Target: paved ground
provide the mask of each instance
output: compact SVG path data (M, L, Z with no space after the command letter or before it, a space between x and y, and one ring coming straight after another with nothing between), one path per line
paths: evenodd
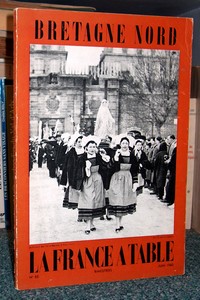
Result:
M119 233L115 233L115 217L111 221L95 219L96 232L91 232L88 236L84 233L86 224L77 222L78 210L70 210L62 207L64 191L61 186L58 187L56 180L48 176L48 171L45 165L39 169L35 163L32 171L30 173L30 244L61 242L79 240L85 240L111 238L143 236L155 235L172 234L174 229L174 206L169 207L165 204L160 202L155 195L150 195L150 191L145 188L143 194L139 195L137 201L137 212L132 215L123 216L123 222L124 230Z

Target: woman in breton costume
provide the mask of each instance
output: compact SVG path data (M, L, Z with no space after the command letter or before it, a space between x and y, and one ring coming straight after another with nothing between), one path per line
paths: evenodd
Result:
M138 187L136 191L136 194L137 196L143 192L143 189L146 177L146 172L151 169L151 164L148 159L146 154L143 149L143 147L142 140L138 139L137 141L136 139L135 145L133 150L133 154L135 155L138 165Z
M84 150L82 146L82 138L84 138L80 135L75 135L77 136L72 136L71 141L70 139L71 149L65 154L65 158L61 179L60 184L65 186L65 192L63 204L63 207L65 207L73 209L77 208L78 206L79 193L76 188L77 181L76 180L76 174L78 158L84 153ZM80 220L78 219L78 221L82 221Z
M101 154L97 152L97 143L93 140L89 140L85 146L85 151L84 155L80 157L78 161L77 178L77 189L80 190L80 193L78 205L78 210L79 218L86 220L86 228L85 233L89 235L91 231L95 231L96 229L93 222L94 218L98 218L102 217L105 213L105 198L103 182L102 178L105 174L109 161L109 156L101 152Z
M112 161L112 166L113 174L111 178L109 192L109 214L116 216L116 227L115 231L117 233L124 229L122 225L122 217L128 214L133 214L136 210L136 191L138 179L138 164L136 158L130 150L129 147L129 140L127 137L123 137L120 142L120 149L116 150L114 157Z

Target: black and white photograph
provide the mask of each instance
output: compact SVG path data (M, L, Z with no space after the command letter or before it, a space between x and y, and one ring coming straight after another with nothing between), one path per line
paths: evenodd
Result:
M148 236L169 235L174 233L175 185L176 173L176 162L179 66L179 51L150 49L114 48L31 44L30 49L30 94L29 182L29 244L35 244Z

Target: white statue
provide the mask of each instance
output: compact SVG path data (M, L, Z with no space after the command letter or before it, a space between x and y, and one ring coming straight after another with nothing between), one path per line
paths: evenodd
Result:
M101 102L101 104L98 111L95 126L94 135L95 135L101 138L105 138L108 135L114 135L115 133L115 121L110 112L108 105L108 101L105 99L104 98Z

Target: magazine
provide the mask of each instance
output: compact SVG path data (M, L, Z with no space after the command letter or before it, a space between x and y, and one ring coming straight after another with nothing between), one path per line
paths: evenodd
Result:
M133 279L184 274L185 256L185 213L190 85L192 30L192 20L187 18L159 17L100 13L29 9L15 9L14 61L14 75L15 183L15 279L17 289L25 289Z

